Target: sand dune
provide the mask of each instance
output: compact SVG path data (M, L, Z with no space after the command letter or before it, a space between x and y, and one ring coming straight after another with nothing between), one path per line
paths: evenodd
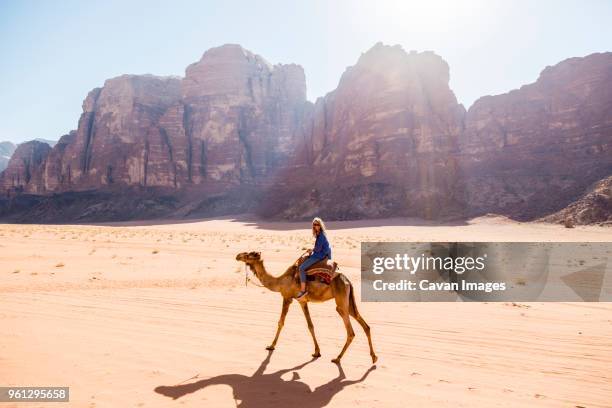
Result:
M260 222L249 217L151 225L136 223L100 225L0 225L0 385L70 385L73 407L281 407L292 406L317 407L497 406L508 407L609 407L612 396L612 303L359 303L360 311L371 326L379 361L375 367L370 364L366 338L355 323L357 336L339 368L330 362L344 344L345 330L331 302L310 307L323 357L311 362L312 343L299 307L292 305L276 351L270 355L264 348L273 338L281 305L280 296L258 287L244 285L244 270L233 258L240 251L260 250L270 271L280 274L304 246L312 244L306 224ZM583 241L612 241L612 230L604 227L563 228L544 224L516 223L488 216L463 225L439 225L402 219L361 222L330 223L335 258L351 281L359 283L359 253L361 240ZM37 405L0 403L4 406L24 407Z

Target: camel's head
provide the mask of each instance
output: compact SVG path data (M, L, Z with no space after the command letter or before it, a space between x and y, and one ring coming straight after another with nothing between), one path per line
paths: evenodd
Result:
M260 261L261 259L261 254L260 252L256 252L252 251L254 252L244 252L240 253L236 256L236 260L244 262L249 265L253 263L253 262Z

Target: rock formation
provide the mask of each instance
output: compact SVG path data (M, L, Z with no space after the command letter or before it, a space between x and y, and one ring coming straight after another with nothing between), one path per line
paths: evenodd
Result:
M603 53L581 58L571 58L543 71L536 82L502 95L482 97L466 112L465 129L460 140L460 166L463 174L460 189L464 194L471 215L494 212L521 219L532 219L560 209L584 193L588 186L612 173L612 53Z
M525 220L537 218L560 209L581 195L589 185L612 173L612 53L594 54L584 58L572 58L544 70L536 82L506 94L481 98L465 113L448 87L448 65L432 53L406 53L398 47L388 47L378 44L359 59L358 63L344 74L337 89L318 101L311 109L298 162L298 171L287 178L305 189L287 194L280 188L275 197L290 197L288 201L274 200L275 205L267 209L266 215L280 214L289 218L306 217L318 214L339 218L355 218L400 215L415 215L423 217L473 216L491 212Z
M0 175L0 188L5 191L36 193L43 193L41 187L43 183L42 174L41 170L44 166L48 154L51 149L48 144L36 141L30 141L18 145L11 157L7 167Z
M180 99L180 80L176 78L162 78L149 75L125 75L105 81L104 87L91 90L83 104L83 111L76 131L62 137L54 148L46 164L43 190L49 191L74 191L99 188L116 184L124 185L147 184L148 161L151 148L162 136L157 126L159 119L166 110Z
M347 69L343 75L336 90L317 100L311 109L304 125L304 135L295 168L288 177L298 190L284 208L280 205L272 210L290 218L312 216L316 214L336 218L378 217L396 215L411 215L431 218L456 214L460 209L455 199L454 186L458 178L455 156L458 140L461 133L464 110L449 87L449 67L443 59L431 52L406 52L399 46L386 46L379 43L360 57L356 65Z
M92 90L85 99L77 130L62 137L49 155L34 177L20 180L21 191L44 193L127 187L134 186L168 188L173 190L197 187L201 191L224 191L239 184L262 182L271 170L285 163L294 146L294 138L306 99L305 77L302 68L296 65L271 65L262 58L236 45L226 45L206 51L200 61L187 67L185 79L147 75L125 75L105 81L104 87ZM8 171L17 174L20 169Z
M306 85L303 69L296 65L271 65L261 57L250 52L237 45L227 45L208 50L199 62L189 66L181 86L181 103L173 108L161 122L169 138L183 140L184 144L176 154L185 154L183 159L185 168L180 178L183 183L204 184L236 184L262 182L270 171L286 163L295 144L294 140L306 99Z
M551 215L542 218L541 221L566 224L566 223L583 225L599 223L602 224L612 224L612 175L598 182L581 197L563 209Z
M256 210L266 216L300 219L318 215L335 219L399 216L415 216L439 219L497 213L520 219L534 219L558 211L586 193L588 186L612 174L612 53L595 54L582 58L572 58L544 70L536 82L502 95L482 97L466 112L449 87L449 67L443 59L432 52L405 52L401 47L376 44L343 74L336 89L313 103L306 101L305 75L300 65L271 65L261 57L234 44L207 50L199 61L187 67L185 78L127 75L107 80L102 88L91 90L84 103L77 129L63 136L53 148L35 141L20 145L0 179L0 196L10 197L0 204L0 216L21 221L48 220L46 213L61 221L129 218L133 217L207 215ZM596 202L587 197L580 202L587 206ZM583 219L605 219L599 215Z

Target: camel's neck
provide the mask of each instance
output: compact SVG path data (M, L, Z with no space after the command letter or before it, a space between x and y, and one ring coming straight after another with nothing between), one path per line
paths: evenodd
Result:
M249 265L251 271L255 274L262 284L264 286L268 289L272 291L276 292L280 291L280 287L279 278L268 274L263 264L263 260L258 262L255 262Z

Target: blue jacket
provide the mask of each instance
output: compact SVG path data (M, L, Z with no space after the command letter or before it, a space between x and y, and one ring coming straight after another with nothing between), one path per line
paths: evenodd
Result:
M321 232L317 237L315 243L314 250L310 257L317 259L322 259L326 257L330 260L332 259L331 254L331 249L328 241L326 236L324 232Z

